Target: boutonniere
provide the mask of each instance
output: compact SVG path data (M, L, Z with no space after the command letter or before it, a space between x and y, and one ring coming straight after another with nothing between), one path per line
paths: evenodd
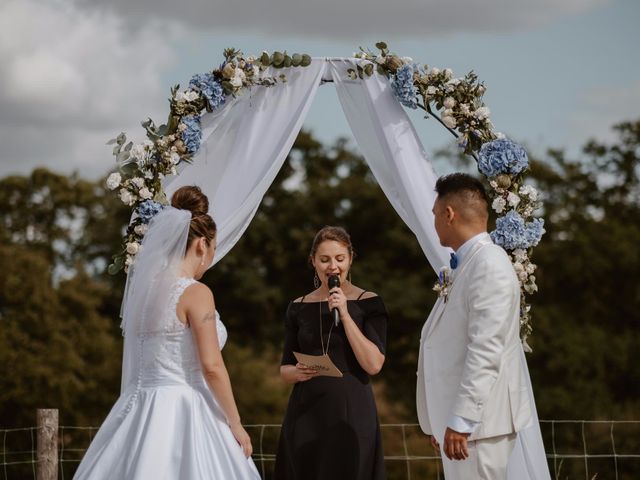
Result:
M438 274L438 280L434 285L433 290L437 292L439 297L443 298L445 303L447 301L447 297L452 283L451 278L451 270L449 266L442 266Z

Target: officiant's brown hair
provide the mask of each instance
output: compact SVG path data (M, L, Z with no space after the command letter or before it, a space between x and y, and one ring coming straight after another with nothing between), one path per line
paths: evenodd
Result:
M326 226L317 232L312 243L309 259L310 264L315 255L320 244L326 241L335 241L341 244L347 248L352 259L356 256L352 245L350 236L344 228L336 226Z
M209 210L209 202L207 197L198 186L184 186L175 191L171 199L171 204L174 208L188 210L192 213L187 244L187 251L193 240L204 237L208 245L214 240L217 232L217 227L212 217L208 214Z

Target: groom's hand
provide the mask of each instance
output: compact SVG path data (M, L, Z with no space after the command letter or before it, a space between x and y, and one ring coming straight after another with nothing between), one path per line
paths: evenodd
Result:
M444 447L443 449L446 456L451 460L463 460L469 457L468 451L467 440L469 433L460 433L455 431L450 428L447 428L445 433L444 442Z

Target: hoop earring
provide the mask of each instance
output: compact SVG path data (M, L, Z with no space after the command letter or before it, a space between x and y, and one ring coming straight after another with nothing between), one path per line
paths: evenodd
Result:
M313 280L314 286L316 289L320 288L321 284L320 280L318 276L317 271L314 270L314 278Z

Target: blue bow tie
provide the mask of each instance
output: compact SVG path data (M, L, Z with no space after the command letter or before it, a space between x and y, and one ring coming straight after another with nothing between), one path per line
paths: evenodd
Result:
M458 258L456 254L455 253L451 253L450 256L450 265L451 269L456 269L458 265Z

